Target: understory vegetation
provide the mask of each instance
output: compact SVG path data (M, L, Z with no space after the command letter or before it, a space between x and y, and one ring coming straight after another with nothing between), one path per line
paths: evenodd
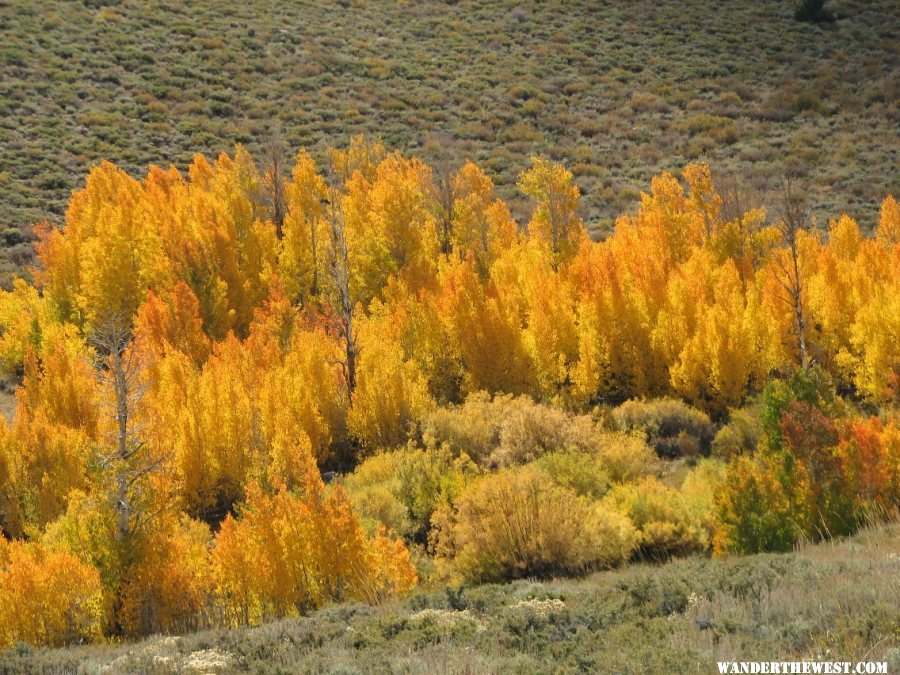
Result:
M321 167L302 149L289 169L274 161L260 169L242 147L211 162L198 154L187 173L153 167L139 180L108 162L96 166L69 205L64 228L40 227L33 283L21 278L0 295L0 362L17 383L15 417L0 430L0 646L69 644L260 624L342 602L384 603L413 593L417 584L465 584L581 576L631 563L790 550L800 542L826 540L895 518L900 501L900 208L890 194L882 200L878 227L869 238L846 213L821 230L810 226L801 200L788 182L780 213L721 197L706 163L685 166L683 183L667 172L654 179L636 214L621 216L608 240L592 242L579 216L579 190L566 168L538 156L517 180L532 209L526 228L519 228L485 172L469 161L444 180L421 160L390 152L378 141L357 136ZM740 563L685 562L720 571Z

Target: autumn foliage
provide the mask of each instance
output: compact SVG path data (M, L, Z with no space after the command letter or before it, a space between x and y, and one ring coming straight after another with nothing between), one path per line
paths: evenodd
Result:
M516 223L485 172L470 162L441 182L426 164L357 137L323 169L301 150L289 175L259 169L244 149L211 162L198 155L186 172L154 167L139 181L108 162L95 167L71 200L64 227L40 226L32 284L20 279L0 295L0 363L18 382L15 418L0 426L0 526L8 540L0 551L0 646L19 641L53 644L110 636L182 631L209 625L238 625L302 613L344 598L371 602L410 590L418 578L407 544L443 559L457 576L484 579L585 572L636 557L657 558L686 553L787 548L800 536L845 532L898 505L898 426L891 411L900 398L900 212L889 196L873 238L844 214L826 232L794 228L761 209L727 210L707 165L689 164L681 180L664 173L604 242L590 241L579 217L579 194L570 171L538 157L518 182L533 207L527 223ZM739 455L722 475L706 468L683 487L661 484L661 460L709 454L715 436L724 456ZM764 391L766 404L749 443L714 429ZM320 471L347 473L345 486L324 484ZM794 376L796 370L823 374L825 389ZM716 475L716 503L696 485Z

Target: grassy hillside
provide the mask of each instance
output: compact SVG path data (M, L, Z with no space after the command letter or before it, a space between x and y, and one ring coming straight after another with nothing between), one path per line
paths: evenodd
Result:
M804 547L792 554L752 556L728 560L686 559L655 567L638 565L577 580L517 583L450 590L421 590L411 598L377 607L350 605L332 606L299 620L286 620L247 630L221 630L180 637L157 637L135 644L82 647L68 650L21 650L0 654L0 673L125 672L159 673L196 672L484 673L659 672L716 673L715 661L744 659L887 660L892 673L900 666L900 527L868 531L844 542Z
M840 21L826 28L792 21L793 3L786 0L714 3L661 0L622 3L544 2L406 2L363 0L331 2L199 2L148 3L135 0L28 1L0 0L0 235L2 277L30 259L29 224L42 219L60 220L70 191L95 163L105 157L136 173L163 156L183 168L195 150L214 155L240 141L256 151L276 137L288 148L341 145L350 133L381 134L390 145L438 161L471 157L489 169L507 197L529 154L544 153L571 166L584 193L583 208L593 230L602 232L615 214L631 208L653 175L699 157L764 194L788 171L802 174L820 219L848 210L867 228L873 224L880 199L899 185L897 5L891 0L844 0L833 4Z

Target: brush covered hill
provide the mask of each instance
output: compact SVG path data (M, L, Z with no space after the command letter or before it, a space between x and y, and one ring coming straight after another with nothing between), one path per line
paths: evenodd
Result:
M48 1L2 0L0 10L0 238L4 279L31 261L31 224L46 219L60 224L69 197L92 165L106 158L136 175L163 156L183 170L197 151L212 156L243 142L258 157L274 138L290 148L308 147L320 162L328 146L343 145L352 134L381 134L391 147L458 167L466 157L478 162L495 179L504 198L513 198L516 175L526 168L529 155L543 153L573 170L583 195L583 216L596 237L607 231L615 215L634 208L650 177L700 158L764 195L789 172L802 175L821 223L844 211L854 214L866 231L874 228L879 200L898 187L898 8L891 0L843 0L833 6L839 21L825 25L795 22L788 0L716 3L657 0L622 3L544 2L405 2L366 0L311 3L207 0L158 4L129 0ZM523 206L513 203L514 214L522 220Z

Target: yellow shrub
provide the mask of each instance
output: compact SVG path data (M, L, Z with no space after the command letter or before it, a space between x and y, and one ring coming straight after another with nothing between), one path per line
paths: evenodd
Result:
M452 558L451 568L466 579L495 580L570 573L583 573L591 569L620 563L628 557L635 542L634 531L627 519L613 512L596 508L595 504L571 490L554 484L544 472L531 465L486 476L468 488L456 502L457 512L438 522L436 535L438 552L446 559Z
M712 453L718 457L725 459L729 459L741 454L753 452L757 447L761 433L760 411L752 408L744 408L731 411L728 423L721 427L715 436L712 445Z
M710 542L714 539L718 524L716 513L715 497L724 481L726 470L726 464L714 458L704 458L687 474L681 487L681 491L686 505L698 519L710 537Z
M629 481L641 477L658 473L660 466L660 462L656 455L640 435L618 432L603 434L596 439L597 446L596 453L599 460L612 482L616 483Z
M673 556L705 551L709 546L709 534L696 514L679 491L668 487L656 479L648 477L637 483L623 484L613 489L604 501L610 507L627 516L638 530L641 555L651 559L663 559Z
M663 398L650 400L631 400L624 403L614 411L614 418L621 429L627 431L641 431L646 433L650 446L662 457L695 456L699 453L706 453L713 439L714 427L706 414L677 399Z
M423 435L427 444L437 446L446 444L456 452L465 453L481 466L502 467L527 463L548 452L564 450L594 451L598 437L602 432L588 415L574 415L549 405L537 403L526 396L497 395L492 398L485 392L478 392L469 396L462 405L435 410L423 422Z
M599 499L608 491L610 480L597 457L589 453L574 451L560 451L546 454L537 460L534 464L545 472L551 480L559 486L573 490L576 494L593 499Z

